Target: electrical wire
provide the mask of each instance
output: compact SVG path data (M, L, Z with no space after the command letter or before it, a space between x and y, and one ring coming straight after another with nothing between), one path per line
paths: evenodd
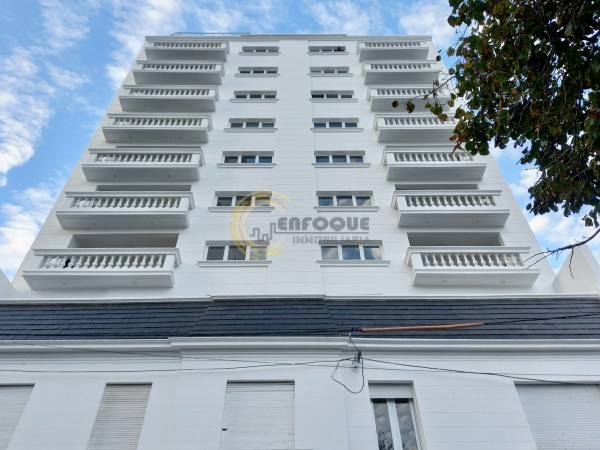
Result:
M330 376L331 379L345 388L349 392L353 394L358 394L362 392L364 388L365 383L364 368L364 361L361 350L355 345L352 339L351 333L349 333L349 340L355 349L356 353L353 358L348 358L340 359L337 364ZM351 389L345 384L335 378L335 374L338 370L339 366L343 361L351 361L352 365L352 370L356 371L360 369L361 375L361 386L359 390L355 391Z

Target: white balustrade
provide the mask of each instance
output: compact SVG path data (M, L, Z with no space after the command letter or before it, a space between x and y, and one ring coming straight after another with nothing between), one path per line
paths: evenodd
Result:
M166 254L144 254L129 253L125 254L82 254L44 255L41 262L39 269L55 270L64 270L75 269L79 270L132 269L146 269L163 268L165 264L166 258Z
M399 48L404 48L421 47L427 44L425 41L407 41L403 42L367 42L361 43L364 47L369 48L381 48L385 49L390 48L394 49Z
M518 253L499 253L491 251L492 252L464 252L442 253L421 253L421 260L424 267L480 268L502 268L525 267Z
M120 116L112 118L112 126L135 127L202 127L203 126L204 119L200 118L180 117L135 117Z
M208 97L212 94L210 89L184 88L150 88L136 87L136 88L127 88L127 95L136 96L161 97L185 96L202 97Z
M189 63L180 63L172 62L174 63L160 62L144 62L140 64L142 70L176 71L181 72L215 71L220 69L221 65L213 64Z
M147 44L153 47L165 48L174 49L219 49L224 47L224 44L219 42L186 42L158 41L154 41Z
M437 194L433 195L404 195L406 208L476 208L493 207L497 206L493 195L469 194Z
M178 196L161 197L131 196L111 196L107 197L95 195L87 196L75 195L72 199L69 208L74 209L109 209L113 210L118 209L170 209L179 208L182 197Z
M413 127L443 127L454 126L459 122L453 117L449 117L447 120L443 121L432 115L428 116L402 116L390 117L386 116L377 118L377 127L404 127L408 128Z
M473 157L471 154L461 151L454 152L395 152L391 153L393 156L393 162L398 163L414 164L415 163L443 163L460 162L473 161Z
M138 164L142 165L151 164L187 164L192 163L193 157L193 153L122 153L105 152L94 154L93 162L98 163L133 165Z
M364 70L390 71L407 70L413 70L417 71L435 69L437 65L433 62L404 62L402 63L368 63L364 65Z

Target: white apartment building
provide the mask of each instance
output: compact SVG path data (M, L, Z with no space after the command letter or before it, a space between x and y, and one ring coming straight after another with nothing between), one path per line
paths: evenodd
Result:
M13 281L0 279L0 449L21 450L137 449L226 450L467 450L600 449L600 267L586 247L556 276L541 251L494 159L452 150L453 114L443 123L426 110L424 97L445 71L430 36L262 35L215 35L149 36ZM410 100L417 105L412 115L391 103ZM449 99L448 89L440 88L440 100Z

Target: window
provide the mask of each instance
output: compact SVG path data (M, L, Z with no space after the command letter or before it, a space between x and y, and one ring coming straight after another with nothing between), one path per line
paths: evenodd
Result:
M107 450L116 448L123 449L137 449L139 439L152 384L107 384L104 392L88 446L88 450Z
M253 55L256 54L260 55L269 54L275 54L279 53L279 46L243 46L240 54L246 55L247 54Z
M229 242L231 243L215 244L211 244L207 246L206 261L264 261L266 260L268 245L267 243L254 245L250 246L243 242Z
M363 130L358 128L358 119L352 118L346 119L313 119L313 130L318 129L328 129L326 130L335 129L347 129L354 128L352 129Z
M331 152L318 152L315 156L315 161L316 165L339 164L349 165L356 164L364 164L364 152L343 153Z
M265 164L273 164L273 156L272 152L250 153L243 152L245 153L228 153L224 154L223 159L223 165L237 165L252 166Z
M318 206L357 207L372 206L372 193L365 193L363 194L342 194L330 195L326 194L322 195L318 194Z
M346 47L344 46L309 46L309 53L345 53L346 51Z
M237 75L260 75L264 76L269 75L274 75L278 74L278 67L239 67Z
M372 243L373 244L353 243L331 243L323 242L321 245L321 252L322 260L327 261L380 261L381 259L381 251L380 244Z
M600 385L552 385L524 384L516 386L519 396L538 449L542 450L559 449L576 449L580 450L598 448L600 437Z
M295 421L294 382L227 382L220 449L225 450L270 449L277 449L286 450L295 448Z
M229 127L224 130L238 130L242 131L257 130L261 130L268 129L273 130L275 123L275 119L230 119L229 123Z
M369 386L375 422L379 450L420 450L418 435L415 420L416 415L413 401L412 386L408 384L401 384L397 385L371 385Z
M246 207L270 207L271 192L256 192L252 193L248 192L244 193L236 192L238 193L218 193L215 202L215 207L219 208Z
M351 100L355 99L354 96L354 91L319 91L315 90L311 92L311 100L323 101L330 100Z
M232 100L271 100L276 99L277 91L234 91L234 96Z
M342 67L310 67L310 75L314 76L325 75L350 75L349 68L347 65Z
M0 449L7 449L13 434L16 428L33 388L33 385L14 385L10 386L0 386Z

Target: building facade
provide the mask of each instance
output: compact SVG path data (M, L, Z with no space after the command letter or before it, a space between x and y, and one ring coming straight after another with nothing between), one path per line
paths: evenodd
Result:
M12 283L0 280L0 449L184 449L307 450L600 449L600 307L598 303L600 268L586 247L575 254L571 265L556 274L539 254L541 250L493 158L452 151L453 114L443 123L428 112L425 98L445 72L430 37L385 37L333 35L259 35L207 36L181 35L148 38ZM449 92L443 85L435 90L441 103L449 100ZM417 107L411 115L401 106L410 99Z

